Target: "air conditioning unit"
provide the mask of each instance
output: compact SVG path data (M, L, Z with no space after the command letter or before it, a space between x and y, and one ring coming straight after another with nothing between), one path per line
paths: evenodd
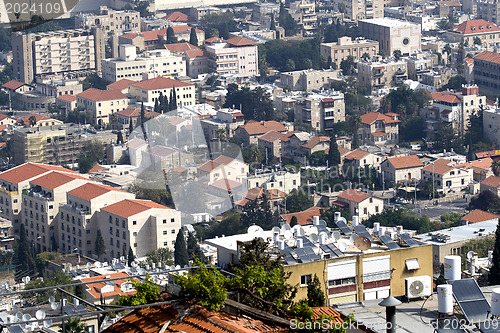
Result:
M429 296L432 294L432 280L430 276L416 276L418 277L405 278L405 285L406 295L407 299L419 298Z

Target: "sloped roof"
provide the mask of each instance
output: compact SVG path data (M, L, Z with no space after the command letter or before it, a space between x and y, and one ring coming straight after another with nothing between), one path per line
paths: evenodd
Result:
M263 141L272 142L279 140L283 137L284 134L274 131L270 131L265 134L259 137L258 139Z
M481 185L489 186L490 187L499 188L500 186L500 177L493 175L481 182Z
M408 156L391 157L386 160L396 169L401 169L417 167L422 167L423 165L422 160L421 162L417 155L410 155Z
M121 79L117 81L108 85L107 84L107 89L123 90L129 87L131 84L137 82L127 79Z
M154 208L163 209L172 209L165 206L161 205L149 200L125 199L120 201L102 208L100 209L110 213L126 218Z
M124 117L139 117L141 112L141 108L128 107L127 109L116 112L116 114L120 115ZM144 115L146 119L147 118L154 118L160 115L161 114L153 111L146 111Z
M184 42L180 43L166 44L163 46L171 52L181 52L189 50L199 50L199 48L191 44L186 42Z
M109 284L114 287L112 292L102 294L104 297L108 297L120 295L129 296L134 294L138 291L134 290L128 291L125 292L121 290L121 285L129 281L129 275L125 272L119 272L115 273L111 273L106 275L100 275L82 279L80 280L86 284L87 290L95 299L100 299L101 296L101 289L109 285L105 282L107 281L95 282L96 281L108 279L123 278L123 279L112 280L113 283ZM138 281L137 278L133 280Z
M172 28L175 34L181 34L185 33L190 32L192 28L190 26L186 25L175 25L177 26L172 26ZM204 31L199 29L195 28L196 33L200 33Z
M11 80L2 85L2 87L13 90L15 90L26 84L26 83L15 80Z
M161 36L166 36L166 32L167 28L162 29L149 31L146 31L138 33L127 33L120 36L122 38L133 39L139 36L144 38L144 41L149 41L156 40Z
M181 12L176 11L164 17L163 18L170 21L175 22L187 22L189 19L188 15L185 14Z
M263 134L267 133L269 131L273 131L282 132L286 131L286 127L282 124L276 121L265 121L259 122L253 121L249 121L247 124L239 126L243 129L250 135L254 135Z
M306 143L301 146L308 149L312 149L313 148L320 143L325 142L329 142L330 140L330 138L326 136L315 136Z
M350 153L352 151L348 149L343 147L338 147L338 149L341 157L342 156L343 156Z
M375 112L370 112L361 116L361 122L365 124L371 124L378 120L380 120L384 122L385 123L391 123L400 122L400 120L394 119L381 113Z
M352 189L347 189L339 194L338 197L339 198L350 201L358 203L370 197L370 194L356 190Z
M77 95L79 97L94 101L105 101L123 99L127 99L127 98L121 91L113 89L109 90L103 90L92 88L90 88Z
M461 7L461 5L460 1L438 1L438 4L444 6L457 7Z
M321 216L321 211L323 210L319 207L312 207L308 209L300 212L286 214L282 214L281 217L285 220L287 224L290 224L292 218L294 215L297 219L298 226L299 225L308 225L313 223L313 217L316 216Z
M77 179L88 180L88 179L84 177L77 174L72 174L54 171L52 171L30 181L30 183L52 190Z
M350 160L358 160L370 154L369 152L361 150L359 148L349 153L345 156L345 159Z
M460 24L455 26L452 30L455 32L465 35L475 34L489 32L495 32L500 31L500 28L495 24L487 21L483 19L472 20L466 21Z
M101 170L106 170L107 168L98 164L96 164L87 172L90 173L96 173Z
M473 65L474 63L474 59L472 58L467 57L464 59L464 63L465 62L469 65Z
M448 172L455 168L451 165L450 167L451 161L444 159L440 159L435 160L434 162L429 164L422 168L422 170L437 174L443 175Z
M215 37L213 37L206 39L205 40L206 45L208 42L208 44L213 43L220 41L222 41L222 38L214 36Z
M112 187L96 183L89 182L68 192L70 194L79 198L90 201L91 200L98 197L111 191L117 191L127 193Z
M471 223L474 223L486 221L500 218L500 216L495 214L490 213L482 210L476 209L475 209L463 217L462 218L463 221L467 221Z
M487 51L483 51L474 57L474 60L477 60L475 59L491 62L498 64L500 64L500 54L498 53Z
M433 100L437 100L449 103L459 103L462 101L461 100L458 96L454 94L449 92L444 91L442 92L431 93L432 98Z
M192 84L160 76L155 78L150 79L132 83L131 86L133 86L146 90L168 89L172 89L175 85L176 88L181 87L192 86Z
M58 122L59 123L63 123L60 121L55 119L42 115L36 113L34 114L30 114L25 116L21 119L25 124L29 124L30 119L31 117L35 117L36 119L36 123L43 120L53 120Z
M189 57L187 58L191 59L198 57L202 57L205 56L204 50L198 49L193 49L185 51L185 54Z
M246 38L244 37L238 36L226 40L227 43L232 45L235 46L247 46L256 45L257 43Z
M129 140L126 144L128 148L134 149L144 145L147 145L146 141L136 138L132 138L134 139Z
M28 180L52 170L57 171L75 174L79 173L59 166L48 165L33 163L26 163L10 169L4 172L0 173L0 180L15 184Z
M224 190L228 191L232 191L231 190L239 187L242 186L242 183L230 179L222 178L221 178L211 184L210 186Z
M65 101L72 102L76 101L76 96L68 94L63 95L57 97L57 98Z

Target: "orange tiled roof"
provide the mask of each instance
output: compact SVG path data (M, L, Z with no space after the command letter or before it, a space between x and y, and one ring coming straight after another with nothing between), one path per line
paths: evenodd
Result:
M500 28L495 24L487 21L483 19L472 20L466 21L458 25L453 28L453 32L456 32L465 35L475 34L489 32L495 32L500 31Z
M185 42L181 43L176 43L170 44L166 44L163 46L171 52L181 52L189 50L199 50L199 48L189 43Z
M188 15L185 14L181 12L176 11L164 17L163 18L169 21L176 22L187 22L189 19Z
M329 142L330 140L330 138L325 136L315 136L306 143L301 146L308 149L312 149L313 148L320 143L325 142Z
M134 138L130 140L129 140L126 144L128 148L134 149L144 145L147 145L146 141L145 141L141 139Z
M256 45L257 43L246 38L244 37L239 36L231 38L225 41L228 43L234 46L247 46Z
M205 56L204 50L198 49L191 49L193 50L189 50L185 51L185 53L189 59L198 58L196 57L201 57Z
M260 137L257 139L269 142L273 142L281 139L284 135L284 134L274 131L270 131Z
M500 216L495 214L490 213L482 210L476 209L475 209L463 217L462 216L462 220L467 221L471 223L475 223L485 221L496 219L500 218Z
M294 215L297 219L298 226L299 225L305 225L312 224L313 222L313 217L316 216L320 216L322 211L320 207L312 207L308 209L300 212L286 214L282 214L281 216L286 222L286 223L290 224L292 218Z
M175 26L172 26L172 28L175 34L179 34L188 33L190 32L192 28L190 26L186 25L179 25ZM203 30L197 29L195 29L196 33L200 33L204 31Z
M67 193L85 200L91 200L111 191L125 192L109 186L95 183L88 182L90 183L85 184L70 191Z
M362 150L360 149L356 149L345 156L345 159L350 160L358 160L366 156L371 153Z
M408 156L391 157L386 160L396 169L401 169L408 168L419 167L423 166L423 164L418 157L419 156L413 155Z
M138 33L127 33L120 36L120 37L129 39L133 39L139 36L144 38L144 41L147 41L158 40L159 36L166 36L166 32L167 28L162 29L149 31L145 31Z
M51 120L51 119L55 120L55 119L38 114L34 113L36 114L32 114L24 116L21 120L26 124L30 123L29 122L29 119L34 116L36 119L36 123L43 120Z
M129 87L131 84L137 82L127 79L121 79L117 81L108 85L107 84L107 89L123 90Z
M371 124L378 120L380 120L384 122L385 123L391 123L400 122L400 120L396 119L394 119L388 116L381 113L375 112L370 112L361 116L361 122L365 124Z
M92 88L90 88L77 95L79 97L94 101L105 101L123 99L127 99L127 97L122 93L118 90L113 89L109 90L103 90Z
M110 205L103 207L102 210L106 211L113 214L126 218L154 208L165 209L172 209L165 206L161 205L149 200L125 199Z
M33 178L41 175L51 170L65 172L69 173L78 174L79 173L59 166L46 165L34 163L26 163L19 166L17 166L4 172L0 173L0 179L10 183L16 184Z
M455 168L451 165L450 167L451 161L444 159L440 159L435 160L434 162L429 164L422 168L422 170L437 174L443 175L448 172Z
M282 132L286 131L286 127L283 124L276 121L266 121L258 122L254 121L250 121L244 125L240 126L243 129L250 135L254 135L263 134L267 133L269 131L273 131Z
M433 100L437 100L449 103L460 103L461 101L461 99L456 95L449 92L444 91L442 92L431 93L432 98Z
M340 153L341 156L345 156L345 155L350 153L352 151L348 149L343 147L338 147L338 149Z
M82 282L86 284L87 290L95 299L100 299L101 295L104 297L108 297L115 296L119 295L128 296L135 294L137 290L133 290L125 292L121 290L122 284L129 281L127 273L123 272L116 273L112 273L107 275L101 275L88 278L81 279ZM96 282L92 283L93 281L104 280L109 277L109 279L122 278L124 279L112 280L113 291L111 292L102 294L101 292L102 288L108 285L105 281L101 282ZM138 281L137 278L133 280Z
M76 101L76 96L68 94L63 95L57 97L57 98L65 101L72 102Z
M479 60L496 63L496 64L500 64L500 54L498 53L487 51L483 51L474 57L474 60L478 59Z
M474 59L472 58L467 57L464 59L464 63L465 62L469 65L473 65L474 63Z
M239 187L242 186L242 183L230 179L222 178L221 178L211 184L211 186L227 191L231 191L231 190Z
M341 314L337 311L331 307L325 306L323 307L314 307L312 308L313 314L313 320L317 320L322 316L328 316L330 321L331 320L335 323L342 323L343 321Z
M499 188L500 186L500 177L493 175L481 182L481 185L489 186L490 187Z
M22 86L26 84L26 83L15 80L11 80L1 86L8 89L15 90Z
M139 117L141 112L141 108L128 107L127 109L116 112L116 114L126 117ZM146 111L144 116L147 118L154 118L160 115L161 114L153 111Z
M338 195L338 199L339 198L358 203L370 197L371 196L367 193L352 189L347 189Z
M215 37L213 37L206 39L205 40L206 45L208 43L214 43L220 41L222 41L222 38L214 36Z
M105 170L108 168L98 165L99 164L95 164L88 172L89 173L96 173L101 170Z
M82 179L87 180L89 179L77 174L61 173L63 172L52 171L30 181L30 183L52 190L58 187L77 179Z
M131 86L133 86L146 90L168 89L172 89L175 86L177 89L179 87L192 86L192 84L164 77L158 77L150 79L132 83Z

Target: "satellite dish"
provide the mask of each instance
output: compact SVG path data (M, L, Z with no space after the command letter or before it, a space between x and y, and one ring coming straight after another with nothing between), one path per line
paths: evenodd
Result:
M46 315L45 311L41 310L37 310L35 314L35 316L38 320L42 320L45 319Z
M354 244L358 249L362 251L367 250L371 248L371 242L367 237L363 236L360 236L355 239Z
M104 267L108 267L108 262L105 262L101 265Z
M89 269L90 269L92 265L89 261L86 265L86 268Z
M146 271L144 268L140 268L138 271L139 275L143 275L147 272Z
M317 234L316 233L312 233L314 234L311 234L309 238L312 241L310 242L317 243L319 239Z
M80 268L80 266L78 265L76 265L76 269L79 270Z
M337 245L340 251L342 252L346 252L348 247L348 244L344 241L340 241Z
M181 269L181 266L180 265L176 265L175 268L176 269Z
M272 230L273 234L276 233L280 233L281 231L282 230L278 227L273 227Z
M24 321L28 321L32 319L30 318L32 318L30 314L24 314L22 317L22 318Z
M16 319L17 317L20 321L23 317L23 314L21 312L17 312L16 315Z
M101 262L97 261L95 263L95 267L99 268L103 267L102 266Z
M289 224L286 223L281 226L281 229L284 233L286 230L290 230L291 228Z
M359 236L355 234L352 234L349 239L352 245L353 244L354 244L355 241Z
M320 219L319 224L319 225L323 225L323 226L327 227L327 222L324 220Z
M56 310L58 308L58 304L55 302L51 302L50 305L52 310Z
M263 232L263 230L260 226L254 225L250 226L247 230L247 233L250 234L254 234Z
M52 296L49 297L49 302L51 303L55 302L55 298Z
M52 326L52 320L48 319L50 320L44 320L43 322L43 326L46 328L48 328Z
M284 238L288 240L292 238L293 238L293 234L291 230L285 230L284 234Z
M341 237L341 233L338 231L334 231L332 234L333 239L335 240L339 240Z
M467 256L467 260L468 258L469 260L473 258L475 254L474 251L469 251L466 256Z

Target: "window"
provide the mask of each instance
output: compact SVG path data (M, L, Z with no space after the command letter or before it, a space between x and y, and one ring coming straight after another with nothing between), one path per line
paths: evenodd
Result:
M302 275L301 278L301 287L304 287L308 285L308 284L312 279L312 274L305 274L307 275Z
M174 230L173 228L171 231L172 234L175 234L176 232L175 228Z
M363 212L365 215L368 214L366 206L363 210Z
M137 225L137 221L133 221L132 225L133 223L133 225Z
M163 235L168 235L168 231L166 230L164 230L163 233Z
M168 242L164 242L163 245L165 247L169 246L168 245Z
M328 281L328 285L329 287L333 287L337 286L346 285L355 284L355 277L350 277L352 278L347 278L334 280L330 280Z
M163 224L166 224L167 222L167 220L165 218L163 221Z

